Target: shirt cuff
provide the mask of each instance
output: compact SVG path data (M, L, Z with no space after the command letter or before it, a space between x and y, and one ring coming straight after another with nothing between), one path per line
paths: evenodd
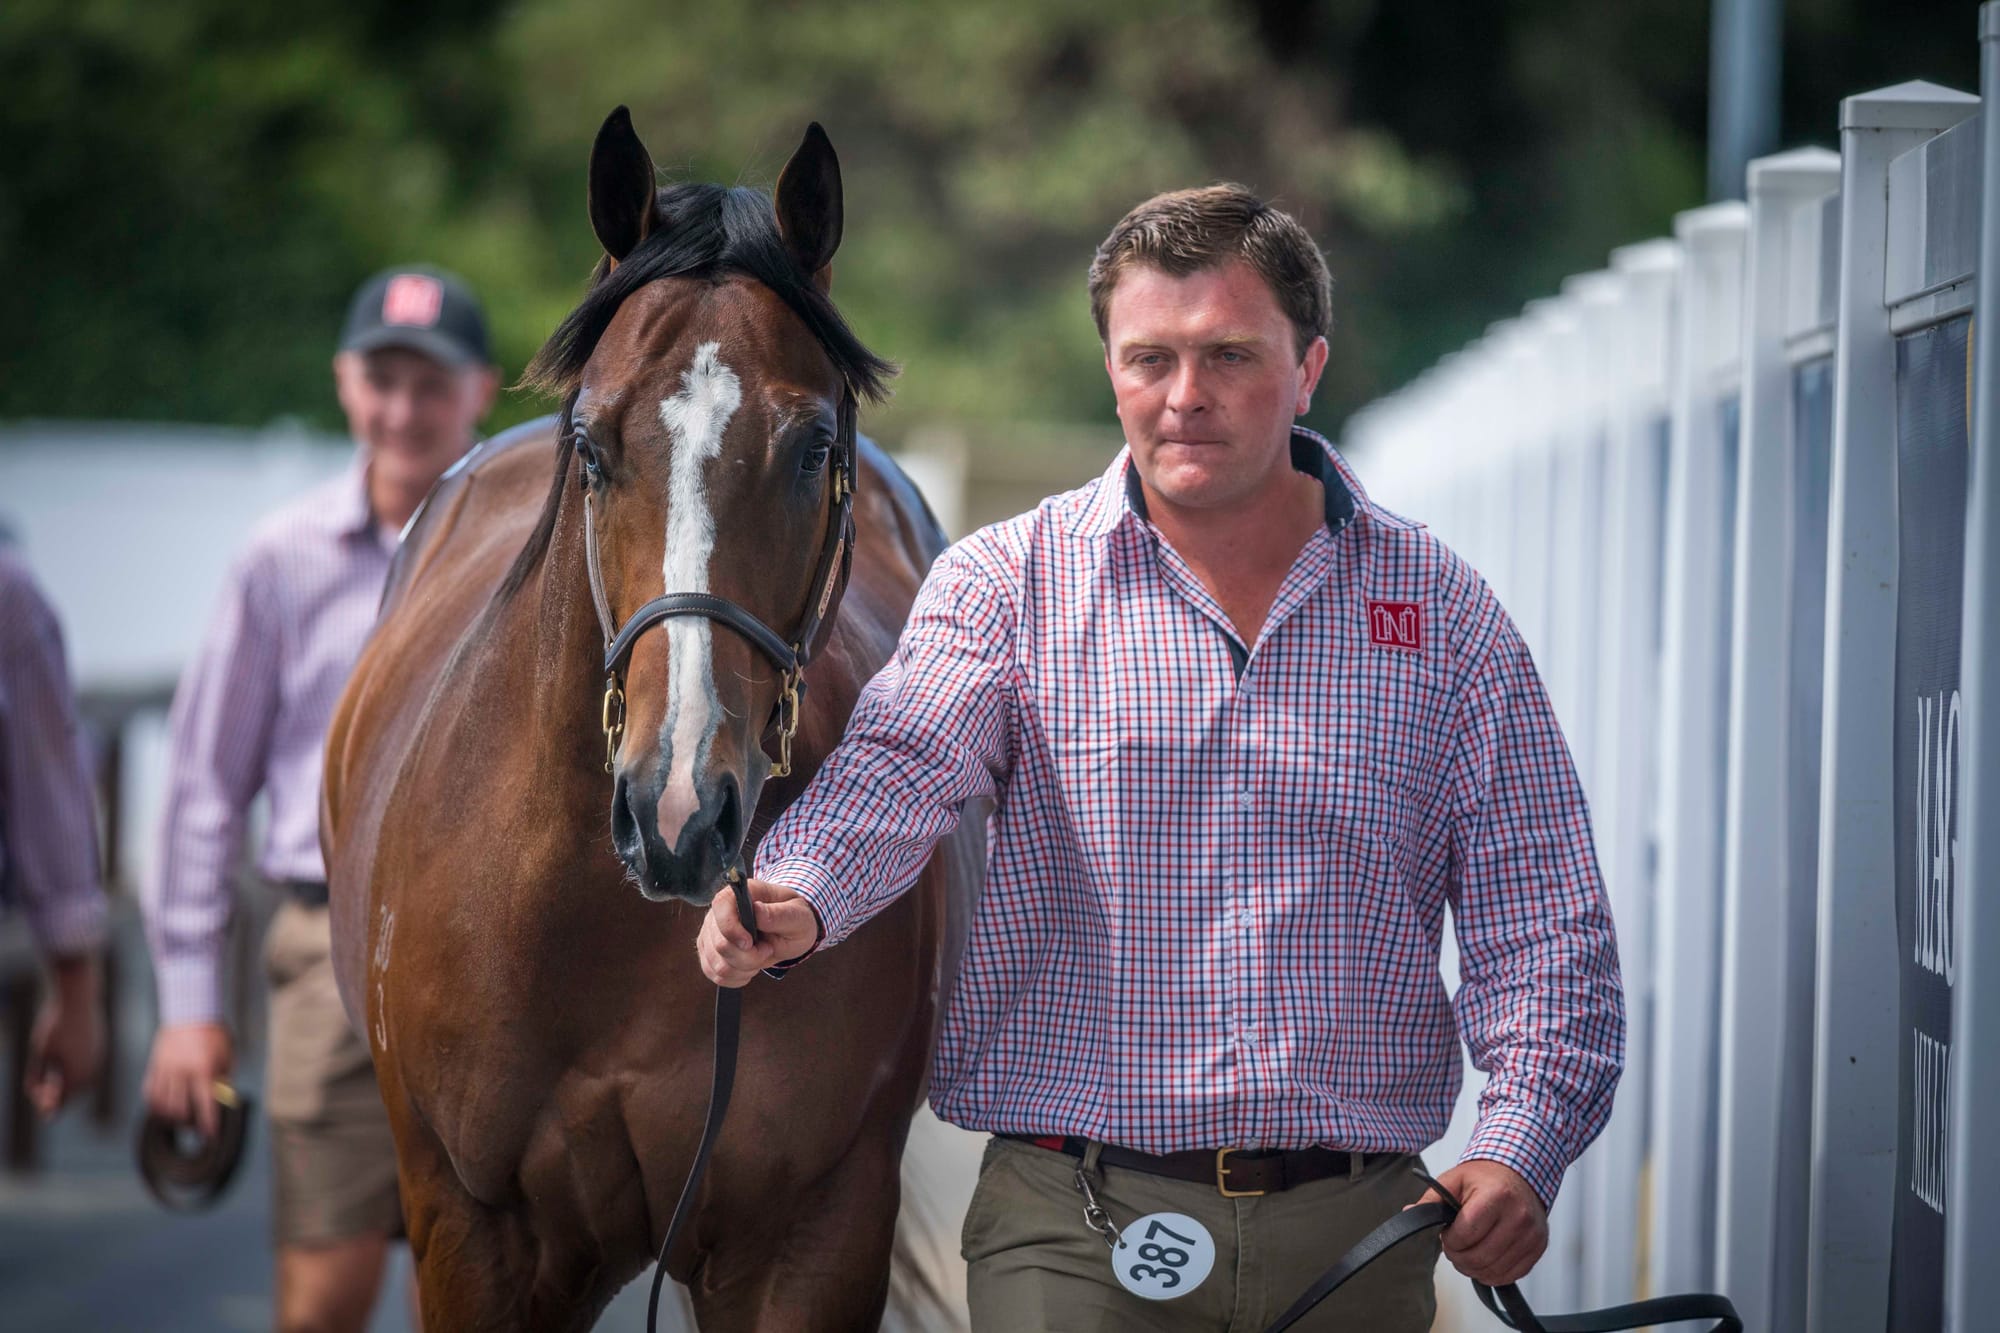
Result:
M47 955L61 957L96 954L106 942L108 909L104 893L93 884L84 890L67 893L55 904L41 907L30 918L30 929Z
M216 960L205 956L183 954L156 958L154 964L158 995L159 1022L162 1027L193 1023L222 1021Z
M832 947L842 941L855 925L852 912L847 910L836 878L832 872L818 863L801 856L785 856L767 866L759 866L756 871L757 877L791 890L800 895L814 911L821 925L821 938L816 946L795 963L821 949Z
M1547 1117L1519 1105L1502 1103L1480 1115L1460 1160L1481 1159L1495 1161L1517 1172L1535 1191L1546 1209L1552 1207L1571 1157Z

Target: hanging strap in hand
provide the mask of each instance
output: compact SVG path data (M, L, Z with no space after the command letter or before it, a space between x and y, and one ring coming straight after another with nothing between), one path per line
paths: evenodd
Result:
M1701 1319L1716 1320L1706 1333L1742 1333L1743 1325L1732 1304L1723 1296L1703 1293L1657 1298L1596 1311L1560 1316L1537 1317L1515 1285L1492 1287L1473 1282L1480 1300L1501 1322L1519 1333L1617 1333L1650 1325ZM1418 1204L1395 1215L1360 1241L1314 1283L1266 1332L1283 1333L1353 1276L1401 1242L1431 1229L1450 1226L1461 1206L1447 1188L1419 1170L1418 1174L1443 1202Z

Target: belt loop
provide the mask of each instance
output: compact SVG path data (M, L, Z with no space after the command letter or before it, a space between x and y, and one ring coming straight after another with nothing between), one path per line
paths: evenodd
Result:
M1094 1140L1086 1140L1079 1170L1086 1175L1101 1180L1102 1172L1099 1160L1104 1146L1102 1142Z
M1349 1177L1350 1181L1358 1180L1362 1174L1365 1154L1358 1151L1349 1151Z

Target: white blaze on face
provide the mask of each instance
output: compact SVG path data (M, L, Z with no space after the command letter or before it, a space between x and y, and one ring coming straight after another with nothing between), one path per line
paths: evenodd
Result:
M706 463L719 454L724 433L741 401L740 381L720 359L718 342L701 343L677 393L660 404L661 418L670 435L671 463L663 565L665 592L709 592L709 568L716 535L705 486ZM721 711L713 680L711 623L705 618L681 616L666 620L670 656L668 705L661 738L668 756L668 777L659 808L659 833L669 851L676 847L682 830L700 807L694 778L712 740Z

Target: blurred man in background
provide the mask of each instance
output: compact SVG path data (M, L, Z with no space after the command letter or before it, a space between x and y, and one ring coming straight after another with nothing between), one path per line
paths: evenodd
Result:
M99 957L105 936L106 902L99 882L93 792L82 748L60 626L21 558L0 532L0 906L21 912L50 970L52 987L34 1026L27 1068L27 1093L39 1112L48 1117L97 1078L103 1054Z
M353 297L334 367L336 390L358 450L352 468L260 522L231 570L204 641L179 684L170 718L171 755L157 872L143 899L159 988L160 1021L146 1078L145 1095L154 1112L215 1131L214 1084L231 1072L235 1053L219 995L218 972L234 898L231 883L251 802L261 791L269 810L258 870L289 895L269 928L265 963L272 990L266 1097L274 1156L278 1326L282 1329L362 1330L374 1305L390 1241L402 1230L392 1139L366 1046L347 1022L332 972L326 883L318 836L323 739L333 708L370 632L399 532L441 474L468 451L499 387L482 312L470 290L450 275L426 268L377 274Z

